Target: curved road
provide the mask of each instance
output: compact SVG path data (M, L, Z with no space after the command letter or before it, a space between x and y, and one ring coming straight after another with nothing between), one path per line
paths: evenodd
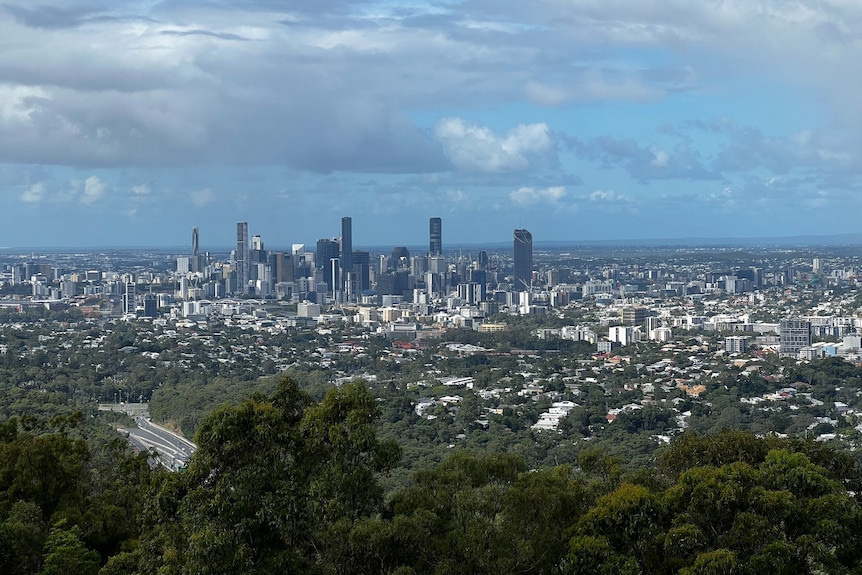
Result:
M197 447L194 443L150 421L145 413L134 417L137 427L119 430L126 434L130 443L136 448L143 451L155 451L157 462L171 471L177 471L185 467L188 461L194 453Z

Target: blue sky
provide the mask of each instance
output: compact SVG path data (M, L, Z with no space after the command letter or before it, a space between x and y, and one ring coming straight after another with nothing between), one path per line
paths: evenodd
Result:
M854 0L480 0L422 2L295 0L121 2L49 0L40 3L6 0L0 14L0 246L174 246L188 244L192 226L200 227L202 247L230 245L236 221L242 220L269 245L280 246L337 236L342 215L354 217L354 246L426 244L429 216L443 217L444 245L508 241L514 228L530 228L536 242L650 238L786 236L858 233L862 199L862 84L858 56L862 51L862 4Z

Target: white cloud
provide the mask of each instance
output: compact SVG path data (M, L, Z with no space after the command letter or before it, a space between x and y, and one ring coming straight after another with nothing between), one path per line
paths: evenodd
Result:
M630 202L633 200L627 196L619 194L612 190L594 190L589 196L589 200L596 202Z
M511 192L509 196L512 201L516 204L523 207L539 203L548 203L555 204L566 197L567 193L564 187L551 187L538 189L530 187L523 187Z
M215 202L215 195L212 190L208 188L206 188L195 191L190 194L190 202L197 207L203 207Z
M81 202L89 205L97 201L102 198L106 189L106 184L97 176L94 175L87 178L84 182L84 187L82 195L80 199Z
M136 185L132 187L132 193L137 196L146 196L150 194L151 190L149 186L145 184L139 184L141 185Z
M659 99L664 93L661 88L651 86L644 81L633 76L628 76L615 80L609 80L600 70L589 70L580 76L567 80L565 84L552 84L531 80L524 86L524 93L529 100L537 104L545 106L558 106L574 102L586 102L612 100L647 101Z
M447 190L445 193L447 200L446 204L461 204L467 201L468 197L463 190L457 189Z
M44 182L40 182L30 186L28 189L23 192L20 198L21 201L27 203L38 203L42 201L46 194L46 188Z
M548 0L473 0L461 3L417 3L291 2L289 11L280 3L258 1L233 4L202 2L113 3L104 11L61 0L6 0L0 15L4 42L16 49L0 51L0 161L82 166L183 165L213 162L279 165L322 172L349 171L429 172L443 170L440 149L408 116L412 111L459 110L520 104L524 97L542 106L614 100L650 101L681 90L696 94L762 74L765 85L800 87L829 103L832 115L862 117L857 103L862 96L856 31L862 27L860 4L851 0L727 0L712 2L681 0ZM502 171L512 164L507 154L487 154L461 163L476 171Z
M651 160L651 164L657 167L664 167L668 166L671 156L667 151L656 146L652 146L650 150L653 154L653 159Z
M547 124L543 123L519 125L509 131L502 137L489 128L477 124L469 123L459 118L450 117L441 119L435 127L435 135L442 145L445 154L456 168L464 171L489 173L512 172L544 167L556 164L556 145Z

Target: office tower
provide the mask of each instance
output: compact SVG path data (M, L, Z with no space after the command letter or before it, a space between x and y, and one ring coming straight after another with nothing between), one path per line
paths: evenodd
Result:
M357 250L353 252L354 281L359 290L365 291L370 289L370 253L366 251L361 251Z
M531 286L532 266L532 235L527 229L515 229L513 236L513 251L514 267L515 289L525 289L529 290Z
M449 268L448 261L444 257L440 256L431 256L427 259L428 263L428 270L434 273L439 274L445 273Z
M410 260L410 266L411 274L417 280L421 279L424 274L428 269L428 258L425 256L412 256Z
M626 306L621 311L621 320L623 324L635 326L644 324L649 312L648 308L641 306Z
M291 255L281 251L270 251L268 254L268 263L271 270L272 276L274 283L292 282L295 280L293 263Z
M249 254L248 231L248 226L247 222L237 222L237 246L235 256L235 260L237 276L237 280L236 293L248 293L248 283L250 275L249 271L250 267Z
M260 279L259 272L259 264L268 262L266 251L260 235L254 235L251 239L250 249L248 251L247 263L248 273L248 279L254 282Z
M410 255L408 249L402 246L398 246L393 249L391 256L391 267L396 268L404 268L409 267L410 259Z
M337 299L337 292L340 291L341 282L341 278L339 276L340 262L339 258L332 258L330 261L330 270L329 274L332 279L332 287L331 285L333 299Z
M192 258L181 256L177 257L176 264L176 272L179 274L186 274L190 272L192 268L193 263Z
M341 280L345 287L345 291L347 295L351 295L350 283L352 278L353 270L352 228L352 219L349 217L343 217L341 223L341 248L340 252L341 276Z
M330 262L334 259L338 261L339 255L339 245L337 241L326 239L319 239L317 242L315 260L316 268L324 270L324 280L327 285L329 293L336 289L336 284L333 280L333 276L337 278L338 274L333 275L333 269Z
M800 319L786 319L779 322L779 356L795 358L801 349L811 346L811 322Z
M430 233L429 256L442 255L442 220L438 217L430 218Z
M158 317L158 309L157 300L156 296L152 294L148 294L144 300L144 317L154 318Z
M349 217L343 217L341 224L341 240L340 255L342 272L352 272L353 263L352 234L352 219Z
M489 256L485 250L481 250L478 255L477 262L479 269L484 269L488 267L489 261Z

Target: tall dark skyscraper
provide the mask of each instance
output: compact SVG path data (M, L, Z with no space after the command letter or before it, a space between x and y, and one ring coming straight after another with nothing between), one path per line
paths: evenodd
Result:
M248 228L247 222L237 222L237 246L235 256L237 279L237 293L247 293L249 276L249 268L250 264L249 259Z
M192 246L191 269L192 272L196 273L201 271L201 260L199 252L199 231L198 227L194 227L192 231Z
M326 238L317 240L316 249L315 264L317 268L324 270L324 279L331 293L336 287L338 273L336 268L334 276L333 273L332 260L338 261L339 257L339 245L337 241Z
M438 217L430 218L430 232L429 255L433 256L442 254L442 220Z
M348 274L352 274L353 270L352 228L352 219L349 217L343 217L341 223L341 256L340 260L342 273L342 281L346 283L349 279Z
M359 290L370 290L370 254L366 251L353 251L354 269L354 280Z
M527 229L515 229L513 236L513 251L514 267L515 289L529 289L531 285L532 265L532 235Z

